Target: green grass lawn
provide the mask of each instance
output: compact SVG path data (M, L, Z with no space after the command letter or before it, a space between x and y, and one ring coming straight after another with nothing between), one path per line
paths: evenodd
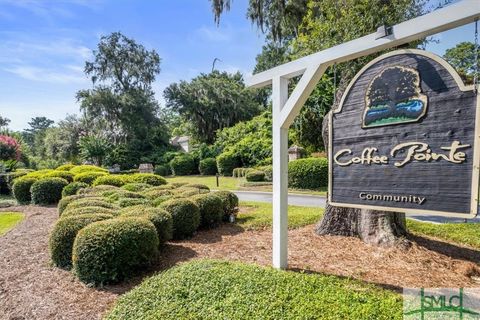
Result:
M402 319L402 301L400 295L357 280L321 274L308 274L289 271L282 271L250 264L209 260L195 260L170 269L152 277L118 299L114 307L105 319L109 320L120 319L124 320L137 319L242 319L389 319Z
M15 227L18 223L24 219L24 214L19 212L0 212L0 236L2 236Z
M255 191L272 192L272 186L270 185L254 186L256 185L244 186L247 181L243 178L224 177L222 176L219 177L219 185L217 188L216 181L216 176L206 176L195 175L191 176L184 176L166 177L167 181L172 182L199 183L207 185L210 189L215 190L234 190L251 191ZM326 195L327 187L318 190L296 189L290 188L289 191L291 193L308 194L321 195Z
M436 224L421 222L409 219L407 219L407 229L414 234L434 237L439 239L457 243L475 248L480 249L480 223L454 223Z
M242 202L239 204L242 208L242 213L237 218L237 224L248 230L262 230L271 227L272 223L272 206L270 203L254 202ZM296 228L315 223L319 220L324 211L323 209L318 208L295 206L288 206L288 222L289 228Z

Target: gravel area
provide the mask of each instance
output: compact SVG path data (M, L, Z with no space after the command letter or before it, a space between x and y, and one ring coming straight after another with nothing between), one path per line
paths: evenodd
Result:
M271 231L244 231L236 225L224 225L217 229L199 232L195 237L189 240L169 243L164 249L157 264L142 276L120 285L114 285L101 288L91 288L81 283L70 272L49 266L48 235L57 217L56 208L25 207L8 208L8 211L23 211L27 216L17 227L0 238L0 319L18 320L23 319L100 319L112 305L118 296L140 282L143 277L185 261L200 258L213 258L234 260L269 265L271 260ZM412 237L413 243L409 249L389 249L370 246L355 238L319 236L314 235L312 226L289 231L289 255L290 269L318 273L325 273L360 279L397 291L404 287L470 287L479 286L477 279L479 273L480 252L475 250L425 238Z

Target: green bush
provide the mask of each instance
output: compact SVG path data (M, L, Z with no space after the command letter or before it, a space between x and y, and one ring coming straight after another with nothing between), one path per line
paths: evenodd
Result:
M173 198L173 196L171 195L165 195L163 196L157 197L157 198L151 201L152 206L157 207L161 205L163 203Z
M172 174L177 176L190 175L196 174L197 172L194 159L190 156L185 154L186 155L181 155L177 156L173 159L170 161L170 165L172 172Z
M129 183L122 186L122 189L132 192L140 192L145 190L151 187L151 186L145 183Z
M109 173L93 171L95 172L85 172L78 174L74 176L74 181L77 182L81 182L85 183L89 185L92 185L95 180L99 177L109 175L107 174Z
M81 182L71 182L73 183L69 183L62 191L62 198L67 196L76 195L79 190L88 187L88 184Z
M155 227L151 222L145 219L137 218L118 218L92 223L79 231L74 243L72 259L74 272L81 281L98 285L113 282L117 282L134 275L138 272L140 268L145 267L152 263L156 257L158 252L159 241Z
M150 190L152 189L148 189L142 192L142 194L147 198L153 200L160 197L164 196L168 196L173 194L171 190L160 190L156 189Z
M91 184L94 186L103 185L109 185L118 187L122 187L125 184L126 180L125 176L121 175L103 175L105 176L100 176L94 180L95 181Z
M228 191L218 191L213 193L213 194L217 196L222 200L223 217L225 221L228 221L230 215L236 215L238 208L239 204L239 200L237 196L232 192Z
M91 197L85 197L87 198L82 198L71 201L66 207L65 210L73 209L91 206L100 207L111 209L119 209L116 205L109 202L103 198Z
M131 192L126 190L120 189L116 190L106 191L102 193L103 196L108 198L111 202L119 201L119 199L124 198L146 198L143 195L135 192Z
M207 185L196 183L191 183L184 185L180 188L191 188L200 189L208 191L210 191L209 187Z
M210 228L218 226L222 220L224 214L222 201L219 197L214 194L200 194L202 195L197 195L190 198L199 208L201 219L200 226L204 228Z
M149 319L175 320L180 319L225 319L234 320L257 319L334 319L403 320L402 297L397 293L365 282L343 277L305 272L282 271L251 264L235 262L204 260L195 260L175 267L149 278L133 289L120 297L111 311L106 315L105 320L126 320Z
M155 174L162 176L167 176L171 175L171 171L170 166L162 165L156 165L154 170Z
M73 208L64 210L61 216L62 219L67 217L71 217L76 216L88 214L96 215L101 214L106 214L114 216L118 216L119 214L119 210L111 209L103 207L97 206L87 206L85 207Z
M236 168L241 166L241 161L239 157L235 153L231 151L227 151L219 155L216 160L219 173L223 175L224 176L232 176L233 170Z
M199 163L199 171L201 175L215 175L217 172L217 164L215 159L213 158L208 158L201 160Z
M32 186L30 190L32 198L32 203L38 205L45 205L56 204L61 200L62 196L62 191L64 187L68 185L68 183L65 179L59 178L45 178L35 182Z
M188 184L187 182L173 182L168 185L174 186L173 187L174 189L179 188Z
M172 216L173 220L173 239L183 239L192 236L199 226L200 224L200 214L199 209L197 205L191 201L186 199L174 199L163 202L159 207L169 212Z
M150 204L150 201L148 199L136 198L121 198L118 200L118 204L120 208L133 207L131 206L142 205L146 205Z
M128 176L128 181L131 183L143 183L148 184L152 186L159 186L167 184L167 181L162 177L158 175L154 174L140 173L139 173Z
M79 165L81 166L76 166L70 169L70 172L75 175L87 172L99 172L108 173L108 170L97 166L89 165Z
M307 189L317 189L323 187L327 187L328 183L328 160L325 158L307 158L305 159L301 159L289 162L288 167L288 184L290 188Z
M68 217L58 220L50 234L49 241L49 250L51 259L54 265L61 268L70 269L72 265L72 249L75 238L78 232L83 228L91 223L113 218L113 215L103 214L98 214L96 215L88 214L83 215Z
M170 213L162 209L143 205L139 205L137 206L130 207L121 210L120 215L123 217L144 217L154 224L156 229L159 240L159 244L161 245L172 238L173 234L173 219Z
M12 188L13 192L13 195L18 203L21 204L29 204L31 201L31 194L30 190L32 185L38 180L34 178L30 178L22 177L21 178L15 179L15 181Z
M250 168L235 168L233 171L232 176L236 178L240 178L245 177L246 174Z
M264 181L265 179L265 174L263 171L257 170L249 170L246 174L246 180L249 182L257 182Z
M55 169L57 171L69 171L75 167L75 165L73 164L65 164L60 166Z
M75 200L85 198L89 196L90 195L82 194L77 194L75 195L67 196L62 198L59 202L57 208L60 216L68 205L69 204ZM98 199L102 199L100 198L95 198Z
M93 187L92 187L79 190L77 194L81 194L93 196L102 196L106 193L109 192L111 193L115 191L121 190L123 190L119 188L114 186L106 185L101 185Z
M257 169L260 170L264 172L265 174L265 181L270 182L274 181L273 180L273 169L272 165L268 165L260 167Z
M43 177L48 178L54 177L61 178L67 180L68 183L73 182L74 175L72 173L64 171L59 171L55 170L44 175Z

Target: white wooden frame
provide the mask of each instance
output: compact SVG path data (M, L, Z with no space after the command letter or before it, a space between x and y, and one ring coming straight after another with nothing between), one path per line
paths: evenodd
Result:
M457 3L393 26L391 35L377 39L374 33L301 58L254 75L247 80L247 85L253 87L263 87L272 84L273 124L273 246L272 258L274 267L282 269L288 267L288 232L287 215L288 205L287 201L288 193L288 129L327 68L333 64L347 61L416 40L470 23L480 18L480 1L474 0L464 0ZM288 92L289 79L302 75L300 80L289 97Z

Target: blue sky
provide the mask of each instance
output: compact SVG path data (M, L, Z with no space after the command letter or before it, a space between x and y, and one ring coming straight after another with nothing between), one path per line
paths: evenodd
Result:
M70 114L79 112L74 96L79 89L89 88L91 84L83 74L84 61L91 58L91 50L95 48L101 36L114 31L119 31L143 44L149 49L155 49L162 58L161 71L154 86L159 100L163 104L162 90L171 83L183 79L188 80L202 72L210 72L214 57L220 58L222 62L217 63L217 69L233 72L238 70L246 75L250 74L255 64L255 57L260 51L264 38L245 17L248 0L234 0L231 12L223 16L220 27L214 24L209 1L203 0L0 0L0 114L12 120L10 129L20 130L26 127L29 120L35 116L46 116L57 121ZM431 44L426 49L440 54L460 41L473 41L473 24L438 35L439 44ZM465 0L477 5L480 0Z

